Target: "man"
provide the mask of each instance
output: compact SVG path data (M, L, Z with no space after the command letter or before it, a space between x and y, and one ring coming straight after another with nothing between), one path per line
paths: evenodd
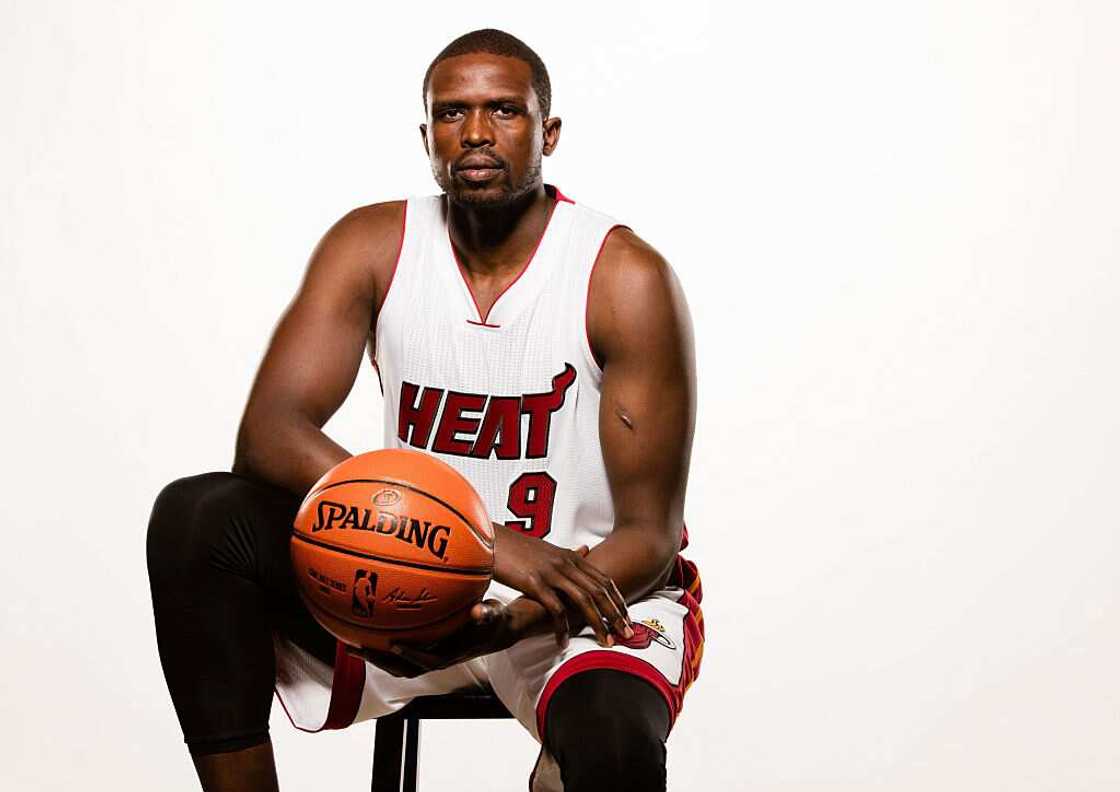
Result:
M304 282L277 327L252 389L240 428L233 471L181 479L166 487L155 503L148 536L148 559L161 663L204 790L276 789L267 718L274 684L294 725L306 729L336 728L389 713L416 697L486 682L542 746L534 786L573 792L665 788L665 739L703 654L696 568L682 559L683 507L694 420L694 374L690 324L683 296L666 261L625 226L577 204L541 179L541 162L559 143L561 120L550 116L550 87L544 64L523 42L498 30L479 30L456 39L433 61L423 82L427 121L419 130L442 195L366 206L350 212L328 231L312 256ZM387 445L424 449L459 469L480 491L495 522L495 582L466 627L442 642L357 657L318 626L296 596L288 552L289 529L300 498L324 472L350 455L320 430L351 390L366 343L383 386Z

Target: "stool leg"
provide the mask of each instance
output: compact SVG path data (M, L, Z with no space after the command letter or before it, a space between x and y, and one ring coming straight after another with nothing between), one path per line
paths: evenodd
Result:
M405 721L400 714L392 714L377 719L375 727L371 792L401 792Z
M420 718L410 717L405 720L405 737L402 788L402 792L417 792L418 778L418 758L420 734Z

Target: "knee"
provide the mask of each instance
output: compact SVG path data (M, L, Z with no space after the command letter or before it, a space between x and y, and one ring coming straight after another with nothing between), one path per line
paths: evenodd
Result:
M613 792L648 792L666 789L666 751L664 741L652 732L648 724L622 713L604 714L582 742L578 754L571 751L562 766L563 777L572 779L571 787L576 790L589 789L609 789Z
M560 766L566 790L609 790L616 792L664 790L666 782L666 751L664 742L668 728L668 712L661 695L647 683L630 675L613 671L595 671L580 674L567 681L557 692L552 704L560 703L560 708L555 710L550 706L548 734L550 749Z
M178 577L175 573L190 565L191 560L201 557L200 550L214 540L213 533L229 522L235 489L229 486L236 477L228 473L207 473L178 479L165 486L158 495L153 505L146 536L146 553L149 576L154 586L161 579L171 576Z

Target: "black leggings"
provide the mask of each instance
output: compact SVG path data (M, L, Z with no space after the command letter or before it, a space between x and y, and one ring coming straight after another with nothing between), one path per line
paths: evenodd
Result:
M174 707L191 754L200 755L240 750L266 741L276 671L271 631L278 630L325 663L333 666L336 640L311 617L297 594L289 553L290 529L301 499L286 490L231 473L217 472L180 479L166 486L155 501L147 536L147 557L159 654ZM609 777L611 791L664 789L665 740L670 716L663 698L650 683L618 671L598 670L575 675L555 691L546 718L546 746L559 763L568 792L605 788Z

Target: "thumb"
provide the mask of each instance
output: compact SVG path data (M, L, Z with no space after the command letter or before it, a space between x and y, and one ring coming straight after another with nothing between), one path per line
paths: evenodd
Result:
M575 552L584 557L588 555L590 551L588 545L581 545L575 549Z
M490 623L496 619L504 606L499 600L491 599L477 603L472 607L471 614L472 619L476 624L483 625Z

